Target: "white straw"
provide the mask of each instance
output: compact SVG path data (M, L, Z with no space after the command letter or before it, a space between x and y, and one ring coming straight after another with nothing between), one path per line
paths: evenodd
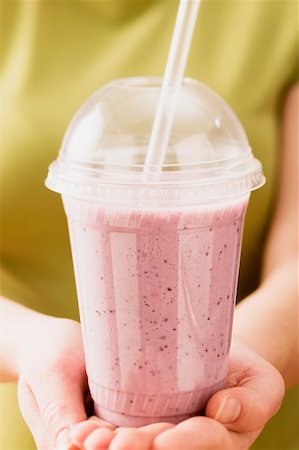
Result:
M161 89L148 148L145 161L144 172L159 172L164 162L166 154L173 121L178 91L182 83L193 34L200 3L200 0L180 0L175 26L169 51Z

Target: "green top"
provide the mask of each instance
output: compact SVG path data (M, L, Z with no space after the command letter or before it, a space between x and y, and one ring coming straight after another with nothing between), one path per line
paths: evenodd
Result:
M130 76L162 75L164 68L177 8L177 1L159 0L128 0L92 1L84 0L36 1L5 1L2 5L2 45L0 59L3 108L1 120L1 185L2 253L1 282L2 294L48 314L78 318L73 272L65 217L59 197L45 188L43 184L49 163L55 159L65 130L73 114L91 93L112 79ZM262 247L274 199L279 146L278 138L280 106L286 90L297 78L296 58L297 36L297 0L264 1L260 0L207 0L202 3L187 68L186 75L204 82L225 98L235 111L243 124L256 157L262 161L267 184L252 195L246 221L239 291L241 298L257 286ZM0 392L5 406L0 405L1 416L0 447L6 450L34 449L31 437L18 421L16 407L10 395L15 395L15 387L1 386ZM277 448L289 449L294 435L290 430L283 433L284 444Z

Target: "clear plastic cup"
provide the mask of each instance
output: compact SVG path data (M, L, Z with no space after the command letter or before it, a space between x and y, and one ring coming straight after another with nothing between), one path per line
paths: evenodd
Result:
M67 131L57 160L50 165L46 186L61 194L68 220L76 280L89 386L97 415L120 426L136 426L159 421L177 422L203 411L208 398L226 384L234 307L235 303L244 217L251 191L264 183L261 165L253 156L242 126L228 105L208 87L192 79L185 79L181 88L165 163L161 169L153 167L144 175L144 163L157 103L161 80L157 78L131 78L111 82L91 96L75 116Z

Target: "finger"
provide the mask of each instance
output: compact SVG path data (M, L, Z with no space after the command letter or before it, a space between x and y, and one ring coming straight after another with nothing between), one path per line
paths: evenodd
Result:
M69 436L70 441L78 446L83 445L85 439L95 430L99 428L99 427L96 423L87 421L84 421L72 427L71 427L70 431Z
M84 449L89 450L100 450L107 449L114 436L114 431L108 428L104 427L102 428L98 428L93 431L84 441L83 445Z
M96 416L92 416L88 418L88 421L93 422L99 426L100 427L106 427L115 431L116 427L115 425L100 418Z
M53 449L53 446L48 438L48 436L43 423L38 406L33 393L29 385L22 379L19 381L18 394L20 409L25 421L30 429L36 444L38 450L42 450ZM69 429L63 429L61 432L56 442L56 450L78 450L76 446L74 446L69 442L67 434Z
M154 437L164 431L171 428L175 427L175 425L171 423L165 422L161 422L159 423L155 423L139 427L139 431L140 430L144 431Z
M37 447L39 449L44 448L44 449L48 448L48 444L46 438L43 422L40 415L38 406L35 399L33 394L28 384L22 379L20 379L18 385L18 398L20 410L25 421L30 429Z
M219 391L209 400L206 410L206 415L217 420L225 425L228 429L240 432L249 432L258 430L263 427L270 418L276 413L280 406L284 395L284 382L279 372L270 364L254 353L246 349L246 354L244 353L243 357L238 356L236 363L233 359L229 380L230 388Z
M71 442L72 442L78 446L82 446L84 442L91 433L96 429L104 427L109 429L113 431L116 427L112 424L105 421L94 416L92 416L86 421L81 422L73 426L70 430L70 438Z
M151 442L147 435L141 430L137 429L133 429L123 429L115 434L115 436L112 441L109 447L109 450L148 450Z
M228 431L225 427L216 421L205 417L193 417L182 422L176 426L163 432L157 436L155 438L152 444L152 450L180 450L184 449L193 450L231 450L234 448L232 439Z
M157 422L159 423L154 423L146 425L139 427L138 428L140 430L146 431L151 433L154 435L159 433L165 429L167 429L175 426L174 424L166 422ZM130 430L134 431L136 428L132 427L119 427L115 429L116 434L117 433L121 433L121 432Z
M30 381L30 386L36 400L41 418L51 446L50 448L55 448L58 442L61 448L65 440L66 447L69 442L67 431L72 425L87 419L84 404L84 392L86 385L85 373L83 369L75 365L70 364L70 359L66 365L60 362L55 363L50 366L41 374L33 375ZM28 425L32 428L35 424Z
M112 441L110 445L109 450L149 450L155 437L160 433L168 429L173 427L175 425L168 423L157 423L144 426L136 429L134 428L125 428L117 429L115 436Z

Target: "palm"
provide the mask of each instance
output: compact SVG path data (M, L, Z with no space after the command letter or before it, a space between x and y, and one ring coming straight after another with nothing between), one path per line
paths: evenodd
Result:
M129 448L133 450L171 450L199 450L204 449L239 450L248 449L257 437L265 424L279 408L284 394L284 384L278 371L249 348L243 344L235 342L232 346L227 388L217 393L209 400L206 410L206 417L199 416L191 418L177 425L162 423L150 425L134 429L123 428L112 431L113 425L107 430L107 424L93 418L91 422L84 422L73 428L72 435L76 443L88 445L89 449L109 448L109 450L123 450Z

